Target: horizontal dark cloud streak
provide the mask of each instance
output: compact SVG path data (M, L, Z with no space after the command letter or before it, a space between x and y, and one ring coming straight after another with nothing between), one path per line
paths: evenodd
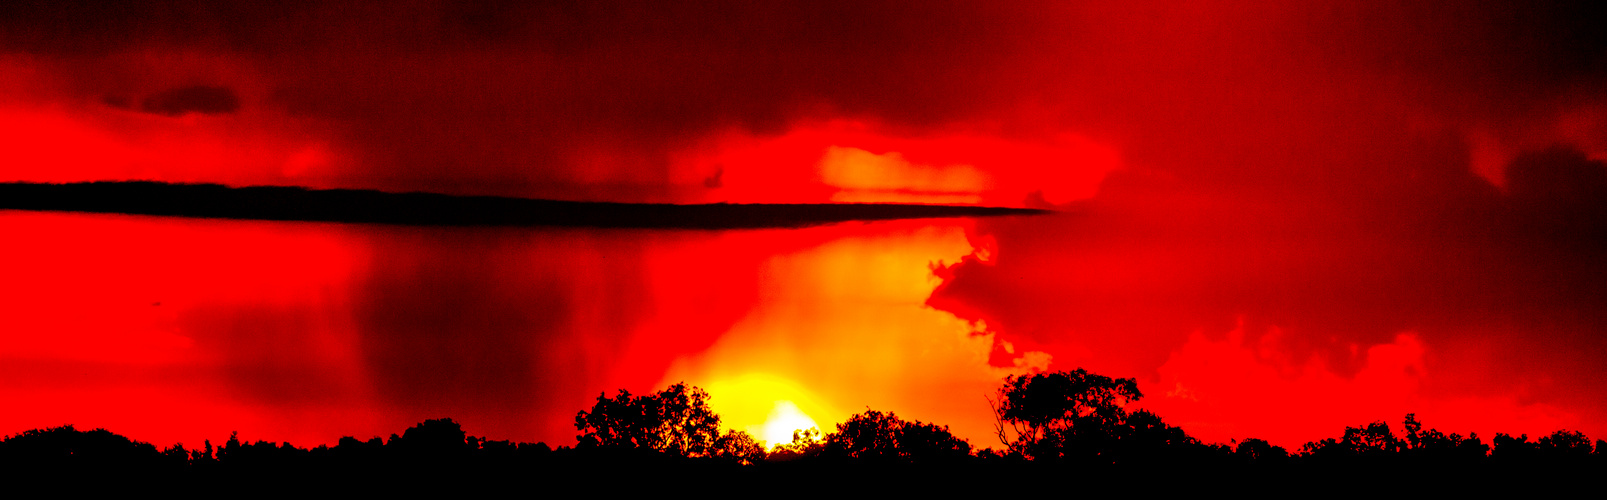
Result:
M99 182L70 184L0 183L0 209L46 210L233 219L451 226L553 226L568 227L722 229L802 227L840 222L930 218L1041 215L1047 210L990 207L900 204L710 204L692 205L577 202L480 196L457 196L427 193L392 193L364 190L310 190L293 187L256 187L234 188L217 185L194 185L145 182Z

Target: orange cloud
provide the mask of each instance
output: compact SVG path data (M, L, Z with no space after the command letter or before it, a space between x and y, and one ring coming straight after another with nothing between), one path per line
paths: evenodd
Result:
M951 130L910 134L868 121L840 119L817 122L799 122L782 134L768 138L737 130L718 135L673 156L676 184L709 186L704 201L757 202L883 202L962 203L1018 206L1034 192L1044 201L1059 203L1092 197L1106 174L1123 166L1120 154L1110 146L1076 134L1060 133L1039 137L1012 137L984 127L957 127Z

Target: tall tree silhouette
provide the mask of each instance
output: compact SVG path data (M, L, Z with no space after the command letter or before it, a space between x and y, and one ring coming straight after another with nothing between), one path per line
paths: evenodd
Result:
M1011 453L1034 459L1063 457L1069 446L1081 441L1095 441L1112 438L1112 428L1124 424L1127 416L1122 406L1143 397L1133 378L1117 379L1090 373L1080 368L1070 372L1057 372L1007 377L995 398L990 398L996 417L996 434Z

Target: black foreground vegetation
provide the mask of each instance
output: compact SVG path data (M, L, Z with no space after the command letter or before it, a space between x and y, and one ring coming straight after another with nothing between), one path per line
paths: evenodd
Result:
M1133 379L1114 379L1080 370L1008 377L992 398L999 448L976 446L951 434L946 427L868 409L823 434L816 429L798 430L791 441L768 450L743 431L723 431L704 390L678 383L657 394L634 396L622 390L613 397L599 395L593 408L576 413L577 445L553 448L544 443L521 443L468 436L453 419L427 420L387 439L342 437L335 446L298 447L289 443L249 442L232 435L221 445L155 447L100 429L85 431L69 426L26 431L0 440L0 475L17 478L112 477L138 481L249 482L267 490L310 484L341 484L360 489L405 489L423 486L477 489L525 479L608 486L621 493L634 491L631 481L679 481L688 475L725 484L831 490L850 483L904 489L996 488L1003 483L1041 486L1076 481L1080 490L1185 489L1245 481L1260 488L1323 486L1331 491L1362 492L1384 487L1431 491L1562 487L1581 482L1607 471L1607 443L1564 429L1536 439L1497 433L1491 440L1428 429L1411 414L1405 415L1399 433L1381 421L1344 429L1340 436L1312 442L1293 452L1252 437L1229 445L1203 443L1145 410L1125 411L1124 406L1143 397Z

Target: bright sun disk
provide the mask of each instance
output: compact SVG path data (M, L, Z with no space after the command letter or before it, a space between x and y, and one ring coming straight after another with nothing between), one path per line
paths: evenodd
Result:
M792 442L795 431L818 427L815 421L808 415L800 410L791 400L777 400L774 405L766 421L755 429L750 428L750 433L757 431L758 437L768 443L772 447Z

